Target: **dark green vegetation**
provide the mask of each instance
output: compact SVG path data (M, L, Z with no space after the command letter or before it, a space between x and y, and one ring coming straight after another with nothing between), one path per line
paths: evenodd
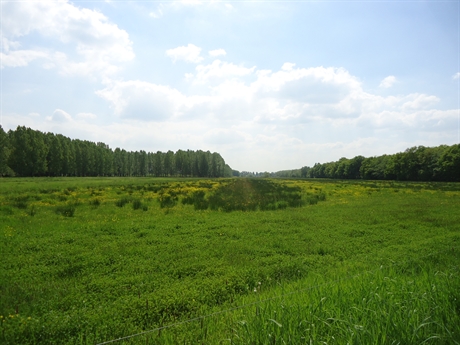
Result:
M311 203L326 199L324 193L315 194L302 200L301 188L298 186L289 186L267 180L243 179L235 179L217 189L206 194L203 190L196 191L182 199L183 204L193 204L196 210L204 210L209 208L212 210L221 210L226 212L237 211L245 211L285 209L287 207L300 207L306 202Z
M232 177L232 170L218 153L206 151L179 150L175 153L171 151L151 153L143 151L128 152L123 149L117 148L113 150L107 145L101 142L96 143L84 140L73 140L60 134L46 133L24 127L18 126L16 130L11 130L6 133L0 125L0 176L145 176L154 176L158 177L169 176L216 177Z
M129 178L0 179L0 251L2 255L0 275L0 344L93 344L141 332L199 316L217 313L211 316L132 338L123 342L135 344L219 343L254 344L307 344L312 343L349 344L455 344L460 342L460 211L460 185L452 183L428 183L234 179L218 180Z
M351 179L389 180L412 181L445 181L460 182L460 144L450 146L444 145L436 147L427 147L421 146L409 148L406 151L391 155L384 155L376 157L369 157L357 156L351 159L343 158L336 162L318 163L311 167L306 166L300 169L295 170L281 171L271 175L278 177L299 177L318 178Z

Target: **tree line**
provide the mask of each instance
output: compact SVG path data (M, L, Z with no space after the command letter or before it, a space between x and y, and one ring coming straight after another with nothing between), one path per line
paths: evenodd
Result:
M342 158L334 162L322 163L317 163L312 167L305 166L298 170L299 177L316 178L349 179L390 180L413 181L441 181L460 182L460 144L455 144L450 146L444 145L433 147L418 146L409 148L402 152L391 155L384 155L366 158L362 156L357 156L350 159ZM294 170L290 172L294 175Z
M60 134L46 133L21 126L5 132L0 124L0 176L146 176L164 177L169 176L194 177L232 177L232 171L218 152L183 150L163 152L129 151L118 148L113 150L107 145L101 142L93 142L85 140L71 139Z

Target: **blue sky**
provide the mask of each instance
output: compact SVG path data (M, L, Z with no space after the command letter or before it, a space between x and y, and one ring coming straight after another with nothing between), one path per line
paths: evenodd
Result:
M432 146L459 143L459 5L458 1L194 1L7 1L1 0L1 97L1 122L6 131L19 125L93 141L131 150L162 151L184 149L218 151L233 169L251 171L278 171L360 155L369 156L399 152L413 146Z

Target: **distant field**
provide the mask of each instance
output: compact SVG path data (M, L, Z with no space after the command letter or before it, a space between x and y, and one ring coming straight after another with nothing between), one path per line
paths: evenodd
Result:
M460 185L456 183L424 183L321 180L103 178L31 178L27 179L0 179L0 246L1 260L0 283L0 344L96 344L206 315L210 316L128 339L123 344L231 343L236 344L398 344L460 344Z

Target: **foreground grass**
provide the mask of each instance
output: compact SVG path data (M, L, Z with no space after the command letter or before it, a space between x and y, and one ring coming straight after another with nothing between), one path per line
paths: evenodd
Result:
M218 313L186 324L182 324L163 330L140 335L125 341L131 344L153 343L158 344L196 343L265 344L460 344L460 305L459 292L460 282L459 251L437 253L420 259L365 272L352 276L339 275L334 279L319 276L272 289L265 293L258 290L252 295L240 299L240 307L222 314Z
M259 193L245 193L246 198L229 200L221 207L235 209L233 200L248 204L253 211L224 212L181 202L185 198L212 194L222 186L230 186L233 180L80 179L15 179L0 181L0 214L2 266L0 280L2 328L0 338L5 344L28 343L96 343L125 336L201 315L242 305L308 287L327 284L308 293L297 293L262 304L249 310L243 309L154 334L133 338L131 342L195 343L199 341L212 344L228 339L235 343L303 343L324 341L328 343L393 343L391 339L406 343L422 342L453 343L458 340L458 283L458 254L460 234L460 194L457 184L381 183L328 181L284 181L282 191L299 191L303 207L289 207L282 200L266 203L268 210L261 212L256 203ZM408 318L409 309L401 308L410 296L414 296L414 307L420 311L420 324ZM329 283L368 271L375 272L336 284ZM422 324L415 338L408 338L412 331ZM316 307L320 301L326 312L322 315ZM437 286L436 290L426 288L432 281ZM421 297L425 293L429 295L430 305ZM374 334L372 342L365 335Z

